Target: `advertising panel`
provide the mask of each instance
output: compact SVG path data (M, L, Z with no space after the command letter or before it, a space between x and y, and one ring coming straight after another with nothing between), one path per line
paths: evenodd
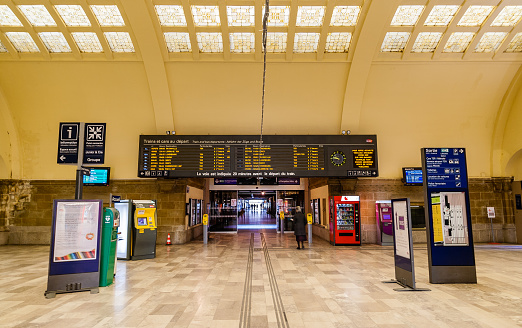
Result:
M410 248L410 234L408 228L410 224L408 215L407 200L401 201L394 201L393 206L393 212L395 225L394 226L395 250L397 255L407 259L411 259Z

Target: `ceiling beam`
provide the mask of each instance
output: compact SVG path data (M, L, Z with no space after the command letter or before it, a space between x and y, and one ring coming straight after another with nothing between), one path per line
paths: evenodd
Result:
M364 94L368 77L375 53L382 41L383 30L385 25L389 24L390 20L401 0L387 0L385 1L373 0L370 4L363 22L358 23L363 25L356 45L351 46L355 49L348 76L344 97L340 123L339 133L344 130L354 133L359 133L360 118Z
M155 12L150 12L145 1L120 1L119 3L124 9L137 42L137 49L141 54L148 81L155 119L156 125L156 133L163 134L167 131L175 131L173 112L171 97L165 64L162 52L152 20L155 16ZM142 13L149 13L147 16Z

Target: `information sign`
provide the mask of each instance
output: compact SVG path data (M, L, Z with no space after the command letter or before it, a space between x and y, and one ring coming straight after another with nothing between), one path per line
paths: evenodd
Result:
M85 127L84 150L83 163L93 165L100 164L104 164L105 147L106 127L106 123L86 123Z
M425 159L426 165L426 172L428 188L467 188L467 178L463 179L467 176L465 161L465 152L463 148L426 148L426 155Z
M59 134L58 152L57 161L58 164L76 164L78 160L79 135L80 133L80 122L75 122L73 123L60 123Z
M324 136L263 136L263 143L260 147L259 136L184 136L176 135L156 136L140 135L138 176L143 178L170 177L254 178L291 177L335 176L342 177L378 177L377 143L375 135Z

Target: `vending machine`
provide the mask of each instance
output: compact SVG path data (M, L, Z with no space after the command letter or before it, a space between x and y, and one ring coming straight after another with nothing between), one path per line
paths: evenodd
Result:
M393 230L392 215L391 200L377 200L376 205L377 243L384 246L393 246Z
M360 222L360 205L359 196L334 196L330 198L330 243L333 245L361 245Z
M133 200L133 206L134 214L132 222L133 230L131 248L131 253L130 260L136 260L155 258L156 254L157 224L156 200Z

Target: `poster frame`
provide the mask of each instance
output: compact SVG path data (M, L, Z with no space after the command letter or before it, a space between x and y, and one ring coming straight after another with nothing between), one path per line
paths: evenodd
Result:
M401 286L415 289L415 278L414 261L413 250L412 227L411 216L410 199L408 198L391 199L392 211L393 237L395 272L395 278ZM398 254L397 249L397 245L396 226L397 228L396 216L397 204L405 202L406 210L406 218L407 223L406 227L408 236L408 241L409 259Z

